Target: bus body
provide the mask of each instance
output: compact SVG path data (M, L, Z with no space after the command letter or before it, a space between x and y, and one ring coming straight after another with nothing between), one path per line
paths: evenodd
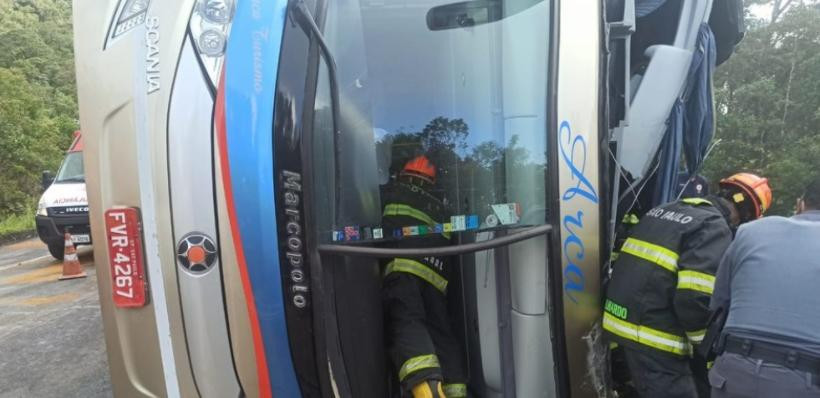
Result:
M629 150L635 176L655 156L672 103L681 93L698 26L708 20L711 1L680 2L675 41L655 47L639 88L630 83L629 67L621 76L610 73L609 40L627 39L635 30L633 1L626 1L617 23L605 22L604 2L593 0L466 1L406 0L287 1L283 0L74 1L76 69L93 236L108 243L95 245L102 310L113 390L116 396L221 397L380 397L396 395L396 372L386 361L380 262L396 256L411 256L397 242L447 230L453 237L449 246L432 248L428 255L450 255L458 271L447 290L455 330L465 345L472 394L478 396L605 396L606 352L599 333L601 269L609 254L614 179L607 147L613 142ZM439 171L436 192L452 212L450 219L388 231L381 227L382 190L412 154L428 153ZM613 102L607 89L615 82L628 88L615 129L607 119ZM641 112L627 105L654 98Z

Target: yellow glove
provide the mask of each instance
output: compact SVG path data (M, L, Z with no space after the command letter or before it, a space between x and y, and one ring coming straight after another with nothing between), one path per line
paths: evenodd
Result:
M425 380L412 388L412 394L413 398L446 398L443 392L442 385L439 381L435 380Z

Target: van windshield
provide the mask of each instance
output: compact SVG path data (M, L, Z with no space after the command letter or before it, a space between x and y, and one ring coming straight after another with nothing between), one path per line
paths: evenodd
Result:
M334 149L327 69L321 64L314 116L315 202L321 240L355 240L381 237L392 238L441 232L491 229L543 224L547 216L547 77L549 73L549 6L542 1L510 1L449 3L453 0L422 0L395 2L347 0L329 2L324 34L337 62L342 132ZM487 17L462 27L451 24L451 15L482 11L492 13L499 9L500 17ZM381 228L381 217L387 210L409 215L407 228ZM417 190L419 182L428 200L389 200L401 189ZM424 209L431 202L440 202L438 215ZM484 11L475 8L482 4L492 5Z
M66 183L85 182L84 173L84 168L82 152L69 152L66 156L58 172L54 182L57 183Z

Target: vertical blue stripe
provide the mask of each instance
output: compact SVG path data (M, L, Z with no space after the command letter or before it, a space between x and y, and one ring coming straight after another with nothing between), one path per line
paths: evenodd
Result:
M275 398L298 397L300 393L289 347L283 298L279 259L275 209L272 130L274 98L279 57L286 15L286 0L246 0L239 2L229 40L226 58L226 103L227 149L234 196L235 209L245 255L250 282L255 300L273 394Z

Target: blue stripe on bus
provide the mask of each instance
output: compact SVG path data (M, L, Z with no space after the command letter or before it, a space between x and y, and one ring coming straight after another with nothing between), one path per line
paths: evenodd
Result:
M255 300L269 374L274 397L299 397L300 392L291 356L287 331L280 270L275 210L272 129L275 86L287 4L286 0L251 1L239 1L227 48L225 80L227 140L227 147L236 214L253 294L249 299Z

